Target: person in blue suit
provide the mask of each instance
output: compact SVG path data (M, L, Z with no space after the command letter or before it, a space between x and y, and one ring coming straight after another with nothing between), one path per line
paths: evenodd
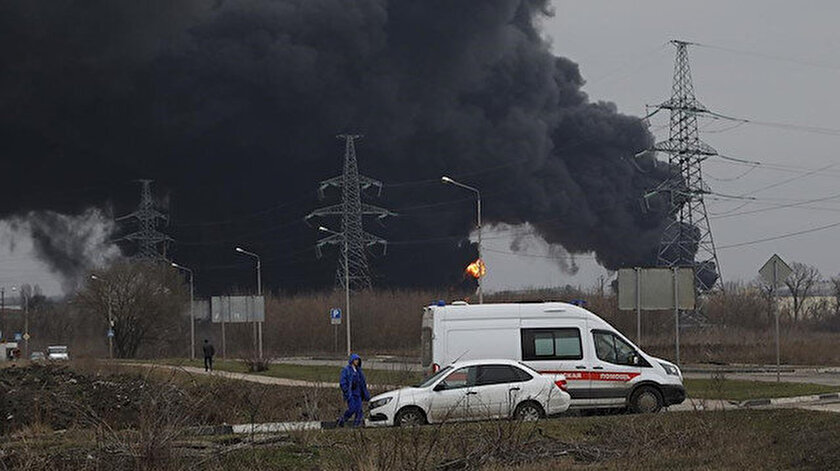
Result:
M366 380L362 368L362 361L360 356L354 353L349 357L348 364L341 371L340 380L339 384L343 394L344 399L347 404L347 409L337 423L338 427L343 427L344 423L352 416L355 416L353 424L355 427L361 425L364 415L361 402L370 400L370 393L367 387Z

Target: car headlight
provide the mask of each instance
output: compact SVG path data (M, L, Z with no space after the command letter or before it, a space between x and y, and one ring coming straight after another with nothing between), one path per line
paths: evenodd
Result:
M667 375L680 376L680 372L678 368L675 366L667 363L661 362L660 363L660 364L664 369Z
M370 403L369 409L375 409L383 406L389 403L393 398L391 397L386 397L374 401Z

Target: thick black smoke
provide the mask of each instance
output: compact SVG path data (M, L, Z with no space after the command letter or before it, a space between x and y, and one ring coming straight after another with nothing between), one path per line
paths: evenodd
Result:
M445 286L457 281L475 249L465 241L474 220L472 195L439 183L444 173L482 188L485 221L510 224L529 223L549 242L573 252L593 251L608 268L653 262L664 221L663 212L642 212L639 197L667 177L667 167L652 160L632 162L634 154L651 145L651 137L640 119L619 114L611 103L589 103L577 64L551 54L534 23L548 12L548 0L231 0L205 1L59 0L0 0L0 151L8 177L1 189L0 211L7 215L35 208L74 213L110 202L121 212L130 212L139 195L134 178L154 178L157 191L170 196L172 224L164 228L177 240L172 257L197 269L205 289L234 285L251 289L251 261L237 256L232 247L244 245L264 256L265 280L272 288L297 289L331 284L334 260L315 261L313 244L319 233L303 223L303 216L323 203L315 198L318 181L340 173L343 145L332 136L342 131L365 134L358 147L361 172L387 183L381 200L374 201L401 214L380 226L371 221L367 229L392 241L387 257L373 261L381 284Z

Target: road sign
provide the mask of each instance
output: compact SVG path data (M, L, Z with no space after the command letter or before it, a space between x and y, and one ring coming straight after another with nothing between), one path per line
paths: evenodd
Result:
M16 332L14 335L15 342L16 341L21 341L22 339L22 334L20 332Z
M771 284L772 288L772 295L775 299L777 295L777 290L779 283L783 282L789 277L793 270L775 253L759 270L759 273L764 280ZM776 352L777 374L777 382L780 382L780 330L779 321L780 313L777 305L774 301L773 308L775 311L775 334Z
M675 308L675 284L677 295L676 299L679 309L690 310L695 309L696 303L695 276L693 267L678 267L675 275L673 268L666 267L636 268L619 269L618 278L618 302L620 310L670 310Z
M107 337L112 338L115 336L114 331L113 329L108 329L107 333Z
M338 308L332 308L330 311L330 316L331 324L338 325L336 324L341 324L341 310Z
M784 282L789 277L793 270L776 253L759 269L759 273L764 280L769 283L775 288L778 287L778 284Z
M24 333L23 338L24 340L28 341L31 337L29 333Z

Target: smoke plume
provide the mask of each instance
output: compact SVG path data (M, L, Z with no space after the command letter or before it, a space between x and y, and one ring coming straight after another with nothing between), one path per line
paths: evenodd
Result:
M31 239L33 252L36 257L47 262L52 272L59 276L62 281L62 288L65 293L73 292L81 281L90 275L91 271L102 266L120 255L120 251L110 240L114 222L99 210L90 208L77 215L65 215L50 211L31 211L24 215L13 217L7 221L12 252L15 239L25 237Z
M543 239L572 253L592 251L607 268L653 263L665 216L659 211L641 211L640 196L668 176L668 167L651 159L629 162L652 141L640 118L619 114L611 103L591 102L582 90L584 80L575 62L553 55L535 24L549 12L548 0L453 1L449 0L155 0L139 2L127 0L0 0L0 110L0 152L11 176L1 188L0 213L7 215L35 209L77 214L91 205L113 204L118 214L129 213L138 200L137 178L154 178L156 191L170 195L171 225L159 228L177 240L168 255L196 270L200 289L252 288L253 262L234 253L234 246L245 246L263 256L264 279L271 289L300 289L332 284L335 259L315 260L313 246L319 234L302 220L311 209L330 203L316 199L317 182L340 173L343 145L332 136L342 131L365 134L357 148L361 172L386 183L381 199L370 201L400 213L381 226L370 220L366 229L391 241L387 256L373 261L379 284L440 286L455 282L476 252L466 239L474 223L473 195L439 183L444 174L481 188L487 223L530 224ZM86 264L80 256L79 229L53 231L56 214L50 216L31 222L41 255L64 274Z

